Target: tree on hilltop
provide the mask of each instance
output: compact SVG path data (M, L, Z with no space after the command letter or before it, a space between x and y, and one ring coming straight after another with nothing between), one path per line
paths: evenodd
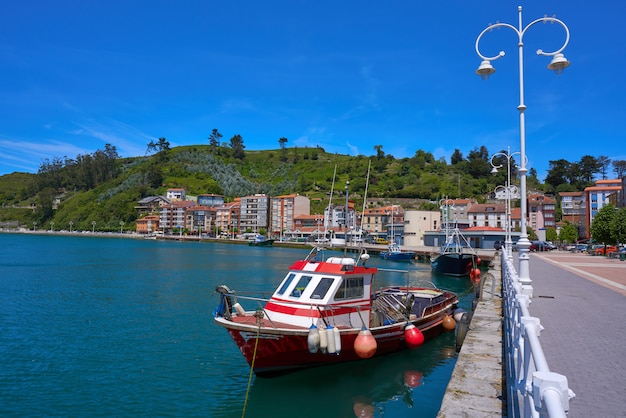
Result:
M281 137L278 141L280 145L281 151L282 152L281 157L282 161L285 162L286 160L286 145L285 145L288 141L289 140L285 137Z
M215 127L212 131L211 135L209 137L209 143L212 154L216 152L220 144L220 140L223 136Z
M245 147L243 143L243 139L241 135L237 134L230 139L230 146L233 151L233 157L242 160L245 158L245 153L244 151Z

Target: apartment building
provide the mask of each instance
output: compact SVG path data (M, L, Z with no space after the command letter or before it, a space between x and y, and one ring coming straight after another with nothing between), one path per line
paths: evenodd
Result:
M556 229L556 220L555 216L556 210L556 200L550 197L540 194L528 194L528 226L534 230L537 231L549 228Z
M277 196L271 198L270 218L271 225L269 230L277 237L286 232L292 231L295 227L295 220L298 216L310 214L310 201L308 197L297 194L288 194L290 195Z
M586 205L586 215L585 224L587 233L585 237L589 238L590 227L594 217L600 209L613 201L618 202L622 201L623 197L621 196L623 192L622 180L618 179L611 180L597 180L594 186L588 187L584 189Z
M250 196L242 197L240 203L240 232L244 232L248 230L258 233L260 229L268 230L269 226L269 218L270 198L264 194L256 194Z

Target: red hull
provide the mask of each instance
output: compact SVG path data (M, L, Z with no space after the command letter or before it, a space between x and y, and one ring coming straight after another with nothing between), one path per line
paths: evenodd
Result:
M351 361L362 360L354 351L354 342L360 329L341 330L341 350L339 354L330 354L319 351L313 354L308 351L308 330L281 332L281 330L261 327L257 344L257 327L247 327L246 331L239 326L235 329L225 324L221 324L227 327L231 336L250 365L254 362L254 373L259 376L272 376L286 373L300 369L333 364ZM406 323L397 323L392 325L371 329L372 335L376 338L377 346L375 356L380 356L408 348L404 340L404 330ZM428 321L420 320L413 322L422 332L426 340L433 337L443 331L442 322L446 313L442 312Z

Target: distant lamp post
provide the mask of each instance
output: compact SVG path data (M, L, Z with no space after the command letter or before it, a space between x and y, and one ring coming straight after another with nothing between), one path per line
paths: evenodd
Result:
M490 25L480 33L476 41L475 48L478 55L482 60L476 74L485 80L496 71L491 62L506 55L503 50L493 57L484 56L479 49L479 43L483 35L497 28L508 28L514 31L518 37L519 91L520 103L517 108L519 112L521 165L519 172L521 176L520 182L521 196L521 234L518 242L519 252L519 279L522 286L526 286L526 294L532 297L532 289L529 269L530 243L528 239L526 221L527 223L526 180L527 176L525 138L525 121L524 112L526 108L524 101L523 52L523 37L528 29L538 23L557 23L564 28L566 37L562 47L553 52L545 52L540 49L536 51L538 55L551 56L552 60L547 67L558 75L571 64L562 53L569 41L569 29L561 20L551 17L544 17L533 21L524 28L522 24L522 7L518 6L518 27L505 23L498 23Z
M73 221L70 221L69 224L70 229L70 233L72 233Z
M50 223L50 230L51 232L54 231L54 223L52 220Z
M501 152L493 154L490 160L490 163L492 167L491 174L497 174L499 169L503 167L503 164L496 165L493 160L497 157L502 157L507 159L507 180L505 186L497 186L495 190L496 198L500 191L505 191L507 204L506 215L506 238L505 240L507 256L511 259L512 255L512 247L511 205L511 199L520 193L517 187L511 184L511 161L515 155L520 155L520 152L510 153L510 147L507 147L507 153Z
M92 221L92 233L95 233L95 229L96 221Z
M36 231L37 222L35 220L33 223L33 231Z
M125 221L120 221L119 226L120 224L120 233L122 236L123 232L123 227L125 223L123 222Z

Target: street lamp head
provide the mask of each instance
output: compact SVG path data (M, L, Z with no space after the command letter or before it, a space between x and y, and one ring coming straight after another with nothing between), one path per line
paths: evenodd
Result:
M495 69L491 64L489 60L483 60L480 65L476 71L476 74L480 76L483 80L487 80L491 74L495 73Z
M491 173L492 175L496 175L498 172L498 168L494 166L491 171Z
M571 63L566 59L562 53L557 53L559 54L555 54L552 60L548 66L548 69L554 71L556 75L561 75L566 67L568 67Z

